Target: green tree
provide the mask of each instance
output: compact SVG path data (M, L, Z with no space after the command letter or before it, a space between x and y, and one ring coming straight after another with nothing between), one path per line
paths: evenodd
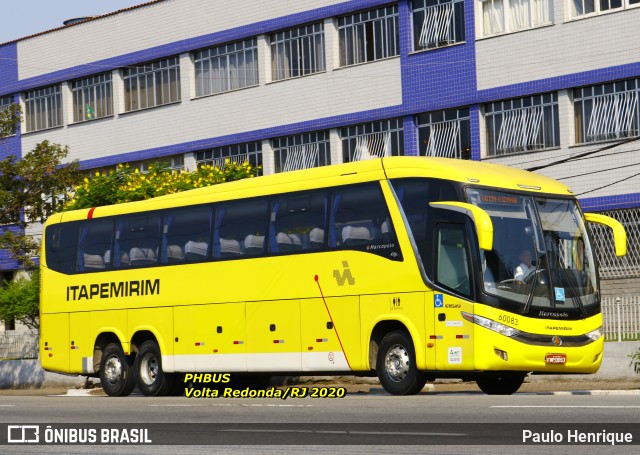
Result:
M69 148L43 141L20 159L12 154L0 162L0 221L0 225L11 225L14 229L4 228L0 241L0 248L10 250L14 258L26 269L32 269L34 265L32 258L38 255L39 243L24 232L28 222L43 222L52 214L62 209L72 188L81 181L76 162L68 164L61 164L69 153Z
M23 278L7 283L0 283L0 320L17 320L32 328L36 328L39 304L39 276L33 258L38 256L40 246L38 240L24 232L29 222L43 222L53 213L60 210L67 199L68 192L81 181L77 163L63 164L63 160L67 157L69 151L66 147L44 141L20 158L14 155L8 156L0 161L0 249L9 251L22 268L31 272L32 279ZM13 105L7 109L0 111L0 140L15 133L21 118L20 106Z

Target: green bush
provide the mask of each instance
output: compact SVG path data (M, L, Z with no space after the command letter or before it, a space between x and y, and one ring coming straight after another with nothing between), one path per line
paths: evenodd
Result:
M36 268L31 274L30 278L19 278L12 281L6 282L0 288L0 320L16 320L33 329L38 328L39 298L39 289L40 283L39 272Z
M83 209L126 202L145 200L155 197L203 187L230 181L254 177L259 174L260 169L252 167L249 163L238 164L234 162L227 162L223 168L208 166L200 166L196 171L188 172L171 170L161 163L153 164L147 173L142 173L137 169L132 169L127 165L120 165L114 170L85 177L83 182L75 188L73 198L64 210Z
M630 366L632 366L636 374L640 374L640 348L639 350L629 356L631 360L630 362Z

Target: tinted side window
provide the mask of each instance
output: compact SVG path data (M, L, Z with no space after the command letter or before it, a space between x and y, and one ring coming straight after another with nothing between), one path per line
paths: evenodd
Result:
M330 248L344 248L359 249L397 260L402 259L395 233L379 183L374 182L365 184L337 188L333 192L328 242Z
M113 220L102 220L101 219L82 222L80 229L77 256L78 271L83 272L104 270L110 263L113 233Z
M440 225L437 229L437 241L436 282L443 286L466 296L470 295L471 291L469 265L469 256L464 225Z
M210 257L211 247L211 240L212 212L211 207L191 207L167 211L164 217L162 243L162 263L178 263L188 261L204 260Z
M47 227L45 231L46 257L46 265L51 269L62 273L69 274L76 272L76 267L79 223L74 222L54 225Z
M119 218L116 223L116 240L113 255L110 255L114 267L134 267L154 265L158 262L158 258L160 242L160 215L156 214L144 215L142 214Z
M257 200L241 200L218 205L216 209L216 217L214 235L214 258L225 258L263 254L265 250L265 241L268 223L268 203L266 199Z
M269 248L270 252L279 253L306 250L315 250L324 248L325 242L325 221L327 210L327 195L323 192L314 192L307 194L287 195L273 199L271 211L270 236Z
M454 186L450 182L432 179L399 179L392 182L395 192L399 199L421 258L426 264L431 252L431 229L429 229L428 222L433 226L436 221L433 213L435 209L429 206L429 202L440 201L455 201L459 199Z

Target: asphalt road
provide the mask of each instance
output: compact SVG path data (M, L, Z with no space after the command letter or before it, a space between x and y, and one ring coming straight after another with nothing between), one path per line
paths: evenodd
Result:
M344 398L228 398L142 397L113 398L87 393L83 396L60 394L33 396L18 395L0 396L0 443L18 439L24 426L26 439L32 438L35 424L41 439L59 443L43 445L15 444L0 446L1 453L152 453L156 454L225 453L235 454L308 453L427 453L450 454L493 453L504 451L500 446L507 446L510 454L530 453L563 454L636 453L640 452L640 390L609 391L592 394L583 391L575 394L519 393L512 396L489 396L473 391L425 391L416 396L392 397L375 388L370 391L348 392ZM73 437L72 430L77 438L90 438L93 433L96 445L64 445ZM103 434L107 441L129 442L129 445L100 445ZM601 438L603 443L579 442L582 434L587 438ZM632 438L611 446L610 438ZM143 444L131 443L137 438L142 439ZM572 445L559 445L571 440ZM545 443L550 437L554 444Z

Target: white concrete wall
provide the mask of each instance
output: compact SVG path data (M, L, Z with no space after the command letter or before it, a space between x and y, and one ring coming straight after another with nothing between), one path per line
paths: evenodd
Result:
M18 42L19 79L24 79L79 65L182 40L309 10L344 2L344 0L262 0L258 1L238 0L231 2L227 0L166 0L160 2L31 38Z
M113 70L114 116L95 121L71 124L72 100L70 96L63 97L63 115L68 121L63 127L22 134L22 149L24 154L44 139L70 147L69 160L85 160L166 146L362 111L402 104L400 59L396 58L348 68L334 69L337 49L337 30L330 17L325 22L327 72L276 82L270 82L270 61L267 35L258 36L260 86L195 99L193 62L189 53L180 55L182 101L178 103L129 113L124 112L122 76L120 70ZM230 2L219 0L168 0L23 40L18 42L19 78L24 79L174 42L344 2L344 0L321 0L293 1L271 0Z
M569 15L565 8L567 1L554 0L554 25L498 36L479 39L476 43L477 78L478 90L486 89L597 69L638 62L638 44L640 40L640 8L635 8L594 17L568 21ZM482 28L482 22L476 21L476 28ZM479 1L475 3L477 10L482 8Z
M192 100L193 93L182 93L182 102L136 112L118 114L114 117L31 133L22 134L23 154L32 149L43 140L70 146L69 160L83 160L147 149L266 128L397 105L402 104L400 68L400 58L394 58L363 65L356 66L299 78L270 83L265 85Z

